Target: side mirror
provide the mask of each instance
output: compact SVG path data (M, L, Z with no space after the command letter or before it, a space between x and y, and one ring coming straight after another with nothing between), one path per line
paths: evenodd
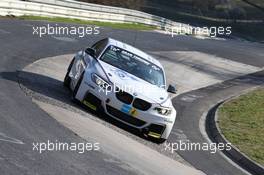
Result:
M96 53L95 49L91 48L87 48L86 50L85 48L85 52L90 55L90 56L95 57L95 53Z
M176 86L174 86L170 84L168 87L167 92L169 92L174 94L178 93L177 92Z

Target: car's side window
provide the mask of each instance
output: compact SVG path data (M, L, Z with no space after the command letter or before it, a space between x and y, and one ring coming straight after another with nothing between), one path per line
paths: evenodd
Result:
M101 40L96 43L92 46L93 50L94 48L96 52L95 51L95 55L97 58L104 49L107 43L107 41L108 40L104 39L102 40Z

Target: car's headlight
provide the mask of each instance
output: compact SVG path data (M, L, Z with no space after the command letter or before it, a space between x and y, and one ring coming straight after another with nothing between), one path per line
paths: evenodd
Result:
M156 110L159 114L164 115L166 116L171 114L172 110L171 108L165 107L155 107L154 110Z
M100 87L104 89L108 89L112 87L104 80L99 76L95 74L92 74L92 79L95 84Z

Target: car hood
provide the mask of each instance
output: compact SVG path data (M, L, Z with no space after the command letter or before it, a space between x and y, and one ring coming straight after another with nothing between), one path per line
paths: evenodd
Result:
M147 101L151 103L156 103L161 104L168 100L169 96L166 90L162 88L160 88L129 73L125 71L115 67L102 61L99 62L102 66L107 76L112 83L113 83L115 87L119 87L121 89L137 97Z

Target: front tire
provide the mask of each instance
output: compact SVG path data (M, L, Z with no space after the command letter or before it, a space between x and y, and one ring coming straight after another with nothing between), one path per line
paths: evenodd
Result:
M66 87L69 88L70 87L71 79L69 76L69 74L73 65L75 58L73 58L67 70L67 72L65 76L63 84L65 88Z
M76 96L80 86L83 79L84 73L85 72L84 70L80 77L73 91L72 92L72 98L71 96L72 101L76 101Z

